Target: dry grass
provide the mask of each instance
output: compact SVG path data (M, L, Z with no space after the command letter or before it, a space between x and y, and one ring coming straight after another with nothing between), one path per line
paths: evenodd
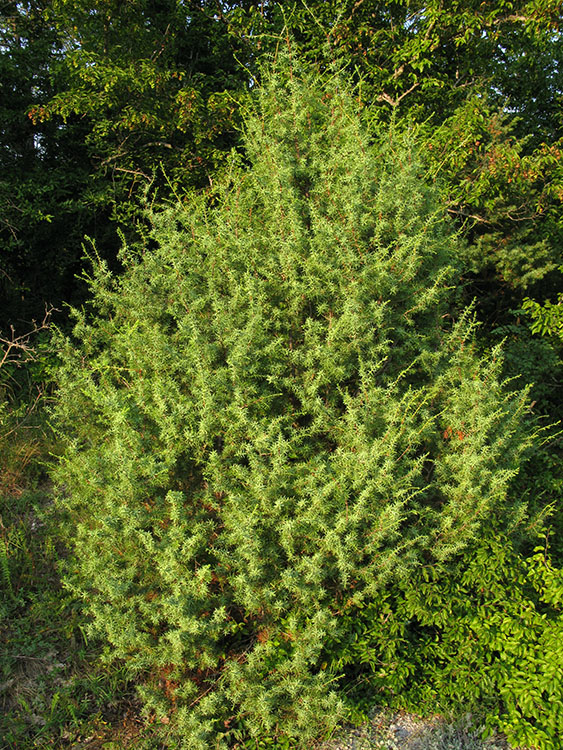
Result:
M2 457L2 466L0 472L0 495L18 497L24 492L28 483L28 472L33 460L39 457L42 451L41 440L37 438L30 438L29 434L24 437L16 433L4 438L0 438L0 453Z

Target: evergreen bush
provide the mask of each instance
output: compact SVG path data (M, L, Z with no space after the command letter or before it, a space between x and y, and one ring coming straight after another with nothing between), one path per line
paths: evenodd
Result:
M310 747L311 738L328 733L347 710L339 675L328 669L325 646L331 638L344 638L352 626L347 613L377 600L385 584L407 579L418 566L440 569L472 548L482 529L493 521L508 533L524 512L508 491L530 437L522 420L526 393L511 393L499 379L501 354L479 361L472 345L474 327L470 311L456 316L452 298L458 242L434 192L421 178L415 151L386 133L371 142L352 94L337 76L321 80L290 63L280 63L261 88L254 89L246 115L244 160L233 157L229 173L206 193L154 213L151 248L138 255L122 250L126 273L116 279L99 263L91 278L92 310L76 312L74 335L60 339L58 426L67 448L57 474L61 500L70 515L75 559L66 577L92 616L92 630L108 642L108 658L124 659L132 671L145 674L142 690L148 710L174 732L178 748L262 747L264 742Z

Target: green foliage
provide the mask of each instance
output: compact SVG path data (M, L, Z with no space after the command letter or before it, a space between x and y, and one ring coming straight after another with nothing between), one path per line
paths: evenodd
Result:
M8 338L0 335L0 451L2 461L0 475L0 676L0 736L5 750L60 746L94 734L101 739L107 735L112 714L127 714L135 704L126 670L119 664L108 670L96 663L99 647L84 638L85 619L76 599L60 585L58 567L66 552L60 528L60 519L52 501L51 489L45 475L45 466L57 452L57 445L49 426L45 407L54 355L48 344L48 318L28 333L17 336L13 330ZM136 730L135 738L137 747L140 733ZM130 746L125 741L119 748Z
M484 718L489 729L501 729L511 743L551 750L559 748L563 729L562 632L563 571L550 562L546 536L530 554L518 552L508 535L489 529L472 552L445 571L422 565L409 579L389 588L365 608L343 611L342 616L349 624L341 629L350 633L346 639L333 638L325 654L329 670L337 674L344 668L354 671L357 683L355 704L362 706L362 696L371 691L379 692L382 700L399 707L419 710L424 706L430 712L471 711Z
M237 99L249 76L235 57L245 57L244 42L230 35L229 27L216 16L215 3L201 3L196 9L179 2L78 2L33 0L3 3L0 18L0 237L5 257L0 279L0 318L4 323L39 315L45 303L80 302L84 291L75 279L82 269L82 244L86 235L96 238L99 253L115 267L119 244L117 228L134 238L147 194L164 196L207 185L237 139Z
M531 412L552 423L561 416L561 300L558 274L562 244L561 41L559 0L500 2L330 2L284 3L76 2L4 2L0 18L0 308L4 321L39 315L45 300L81 299L76 282L84 234L95 237L97 250L116 269L117 223L131 242L141 217L140 202L213 185L207 196L153 217L155 228L142 247L123 251L124 287L99 268L91 279L99 322L78 316L78 344L67 345L60 424L71 444L61 482L70 489L68 539L80 521L76 562L68 570L111 651L139 671L149 718L174 743L174 732L253 747L293 747L306 740L313 723L340 700L343 715L364 717L375 688L365 677L390 662L400 684L377 682L384 696L401 689L414 703L413 674L453 707L455 698L447 683L462 650L467 684L452 677L462 696L481 703L516 738L561 732L547 698L530 679L528 704L514 655L504 654L505 673L478 667L498 660L481 629L469 651L460 635L470 614L452 596L495 505L499 540L527 504L534 515L551 506L553 527L561 529L561 460L556 440L535 448L518 476L521 402L507 397L498 382L518 375L510 387L530 382ZM78 618L76 600L57 589L55 531L34 494L49 443L41 410L54 360L42 342L30 361L0 367L0 582L3 588L2 730L12 747L82 741L88 714L96 737L106 736L117 692L131 690L120 661L109 671L70 680L65 649L54 630L70 635ZM313 60L323 71L336 60L360 82L354 96L377 143L343 122L358 115L337 91L330 117L312 95L278 89L287 117L266 97L247 125L245 165L233 161L230 178L216 186L238 132L248 81L261 78L260 55L276 48L288 27L296 58ZM541 563L511 550L493 576L510 602L513 585L528 617L530 638L520 656L533 669L543 670L555 651L534 612L557 618L530 582ZM405 632L394 619L409 576L419 562L432 572L427 587L438 603L434 614L418 609ZM346 615L376 603L388 614L385 635ZM450 328L461 299L473 300L481 327L475 352L470 314ZM336 650L364 642L363 659L339 661ZM468 241L455 241L437 206L443 205ZM399 132L414 132L422 144L417 153L401 145ZM563 563L563 543L553 534L551 560ZM507 606L505 630L516 633L515 613ZM382 137L381 123L394 119L394 136ZM479 349L495 360L494 368L476 360ZM428 663L413 660L409 648L420 648ZM453 613L447 627L438 617L440 607ZM384 658L364 646L383 642ZM501 606L488 601L488 612L498 620ZM463 263L463 279L446 267ZM427 646L429 631L444 647ZM442 523L452 544L434 531ZM456 284L455 302L445 285Z
M436 127L475 94L493 97L497 109L509 109L511 119L520 118L519 137L533 136L536 145L561 136L558 102L562 87L560 61L562 47L559 29L561 7L558 0L465 1L457 0L444 4L440 0L399 2L337 0L283 3L283 15L272 6L265 19L257 3L247 11L248 32L284 22L294 34L300 53L315 62L339 61L363 83L358 94L365 103L375 108L374 117L384 117L394 110L404 115L408 112L420 123L430 118Z
M559 293L556 302L546 300L541 304L529 298L525 298L523 302L523 308L532 318L531 330L535 333L545 336L551 336L563 342L563 293ZM558 269L563 273L563 265Z
M481 92L463 102L438 128L431 120L416 127L426 141L425 158L430 178L438 180L448 211L464 228L468 242L464 250L464 270L484 279L496 279L497 286L526 290L552 276L560 260L561 231L560 222L561 142L529 151L528 139L516 138L516 125L507 113L500 111ZM476 285L479 298L484 301L485 292Z
M468 241L461 249L464 268L463 288L466 302L476 301L477 318L484 323L479 335L490 345L490 330L513 323L512 310L521 308L523 296L556 298L560 286L555 268L560 265L563 242L561 200L563 194L560 101L563 89L561 58L563 41L559 31L561 8L558 0L543 2L480 2L398 2L310 1L284 4L284 20L295 34L298 53L324 67L335 59L359 82L357 97L375 124L393 119L399 128L414 128L427 145L420 153L430 179L435 180L452 217ZM261 21L257 9L254 16L248 15L249 26L253 28ZM523 327L520 348L524 352L529 335Z
M0 17L0 240L2 248L2 268L0 272L0 328L9 322L19 327L21 318L29 319L41 315L46 302L55 304L63 297L70 298L84 233L92 230L102 217L103 211L94 210L80 201L90 170L84 143L85 130L82 123L74 121L63 127L57 122L33 122L28 116L28 109L54 94L61 82L54 68L62 55L61 42L57 31L49 21L44 2L3 2Z
M347 710L337 687L339 677L324 668L326 643L336 631L344 638L351 628L340 613L378 601L385 583L407 579L417 563L433 574L473 545L491 518L507 529L522 516L523 507L507 492L530 438L522 422L526 394L509 392L500 381L501 352L481 362L474 353L472 314L466 311L451 325L450 287L459 246L432 190L422 182L417 154L387 132L371 144L352 96L338 76L321 83L286 61L256 93L245 126L246 163L233 158L229 177L206 194L153 215L153 251L139 255L123 250L127 273L116 281L102 263L92 275L93 315L77 312L73 339L60 338L58 425L67 449L58 473L62 504L69 511L76 559L67 580L93 617L92 630L110 643L108 655L155 676L142 690L147 709L177 732L177 747L204 748L265 739L298 747L329 731Z
M298 54L325 69L336 60L361 82L356 96L376 123L394 118L424 127L431 142L422 157L430 171L445 183L448 207L471 239L465 254L477 278L467 297L487 297L479 318L498 322L497 302L506 302L505 288L532 295L561 260L561 130L559 100L562 90L558 0L503 2L409 2L341 1L268 3L204 1L191 6L172 0L156 3L33 1L4 3L0 32L2 171L0 182L1 236L8 254L1 280L6 318L13 321L18 310L36 315L44 300L76 302L81 299L75 277L81 266L81 244L84 234L96 238L98 252L116 269L117 225L133 242L146 194L163 198L208 185L224 167L229 149L238 143L241 103L265 50L274 50L288 29ZM503 311L520 306L519 298L503 306Z
M65 42L66 52L56 67L62 84L55 94L29 110L33 121L44 122L61 118L65 123L78 115L88 122L87 142L89 154L97 165L92 176L99 201L111 200L116 213L127 211L125 203L155 181L159 187L166 189L159 167L163 168L171 185L179 190L207 184L209 175L224 159L233 141L235 99L228 94L241 89L245 75L242 66L234 59L241 45L228 38L228 30L215 16L215 4L203 2L196 12L173 0L159 3L141 2L126 4L114 2L81 3L56 0L50 10L50 21Z
M562 312L563 302L563 295L560 295L556 303L546 300L542 305L528 298L524 299L523 308L529 312L534 320L531 327L533 332L543 335L554 335L562 337L563 331L563 316Z
M37 480L42 471L38 466L37 458L45 451L46 439L46 423L43 408L54 366L54 352L49 346L50 312L47 312L41 324L34 323L32 330L18 335L13 327L7 336L0 329L0 453L2 457L2 472L0 476L0 493L17 494L33 479Z
M57 568L65 552L49 488L31 489L36 479L29 466L22 481L27 481L27 488L18 493L8 492L3 486L0 495L0 681L0 733L3 749L10 750L74 746L89 737L100 740L116 738L115 748L121 750L133 746L147 748L142 742L142 736L148 740L154 732L150 725L145 728L138 721L126 727L128 714L139 711L127 669L120 663L108 668L98 664L99 644L85 639L86 620L75 597L61 586Z

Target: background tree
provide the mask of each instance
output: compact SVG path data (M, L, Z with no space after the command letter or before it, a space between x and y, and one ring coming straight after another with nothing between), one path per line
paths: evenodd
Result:
M78 298L85 290L77 286L75 276L82 270L83 242L86 235L96 239L98 251L115 269L119 230L134 238L146 201L206 186L236 140L236 93L244 88L248 77L236 59L242 47L215 14L213 3L82 3L56 1L50 2L3 4L3 42L1 51L4 92L3 236L9 255L4 277L4 316L12 323L19 316L39 315L46 301L56 304Z
M73 274L79 271L78 252L85 233L91 230L100 216L77 201L76 196L85 190L89 174L86 151L83 144L84 130L78 122L63 128L57 123L34 123L28 116L28 107L54 94L57 84L54 78L54 65L63 52L58 34L46 17L44 2L3 3L0 19L0 218L0 241L2 245L2 277L0 281L2 328L9 322L16 324L20 317L43 317L46 301L72 297Z

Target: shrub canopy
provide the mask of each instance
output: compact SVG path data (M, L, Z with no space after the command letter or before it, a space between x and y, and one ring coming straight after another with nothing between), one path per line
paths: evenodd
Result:
M78 313L73 337L61 340L59 423L67 448L59 472L61 495L75 525L75 571L68 581L85 600L95 631L108 641L111 657L126 659L133 670L149 670L144 690L149 707L172 718L186 748L228 747L241 737L290 736L294 747L329 729L344 711L338 680L327 666L326 641L351 623L344 614L367 603L393 578L407 576L415 564L442 566L468 549L491 519L507 528L519 509L507 492L528 440L521 419L526 394L509 394L499 381L500 355L480 361L472 348L472 314L455 314L452 298L458 242L432 188L421 177L415 150L399 143L389 132L370 142L352 94L337 76L323 80L281 63L253 95L245 119L246 160L233 158L228 176L205 194L154 213L151 248L136 257L123 250L127 273L116 280L99 264L92 278L93 314Z

